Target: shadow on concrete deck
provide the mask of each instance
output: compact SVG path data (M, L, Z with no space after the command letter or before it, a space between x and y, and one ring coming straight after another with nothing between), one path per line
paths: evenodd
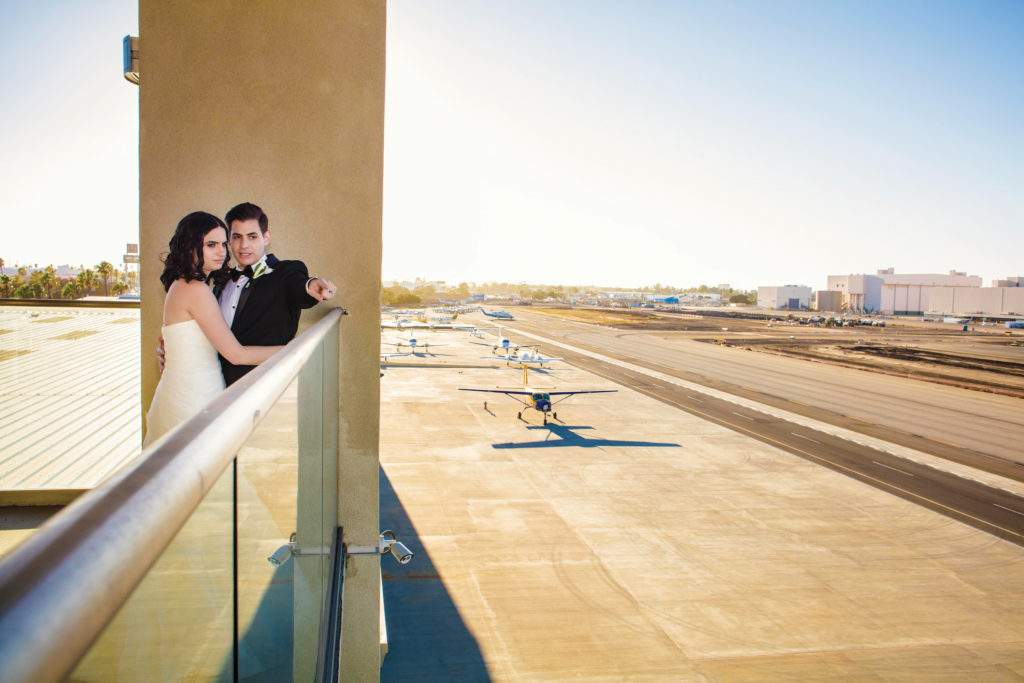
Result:
M487 681L491 679L476 640L469 631L438 574L413 524L393 489L385 472L380 469L380 522L382 529L391 529L416 555L408 565L400 565L388 557L382 558L382 580L388 632L389 650L381 669L381 681Z

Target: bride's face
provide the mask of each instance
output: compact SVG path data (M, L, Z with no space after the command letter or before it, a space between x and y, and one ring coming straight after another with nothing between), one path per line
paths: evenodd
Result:
M213 229L204 235L203 242L203 270L206 275L221 268L227 258L227 243L226 232L221 226Z

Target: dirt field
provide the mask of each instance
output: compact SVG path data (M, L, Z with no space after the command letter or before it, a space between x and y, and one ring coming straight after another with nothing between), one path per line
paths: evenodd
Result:
M741 311L698 311L675 313L644 309L626 309L536 308L532 310L574 321L596 324L623 330L649 330L706 342L741 346L758 352L773 353L950 385L1024 398L1024 333L993 326L975 327L965 332L957 325L885 319L885 326L858 325L850 327L828 327L807 322L811 315L803 315L806 324L800 324L800 315L788 321L787 316Z

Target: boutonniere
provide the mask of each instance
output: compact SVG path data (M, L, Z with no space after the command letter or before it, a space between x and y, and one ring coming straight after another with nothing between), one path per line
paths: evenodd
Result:
M253 271L253 275L252 280L254 280L273 271L266 263L265 260L261 260L254 266Z

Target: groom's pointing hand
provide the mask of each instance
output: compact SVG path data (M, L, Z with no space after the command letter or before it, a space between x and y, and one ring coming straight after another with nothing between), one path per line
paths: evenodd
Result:
M336 287L332 282L323 278L318 277L310 279L306 287L308 294L319 301L326 301L332 298L336 292Z

